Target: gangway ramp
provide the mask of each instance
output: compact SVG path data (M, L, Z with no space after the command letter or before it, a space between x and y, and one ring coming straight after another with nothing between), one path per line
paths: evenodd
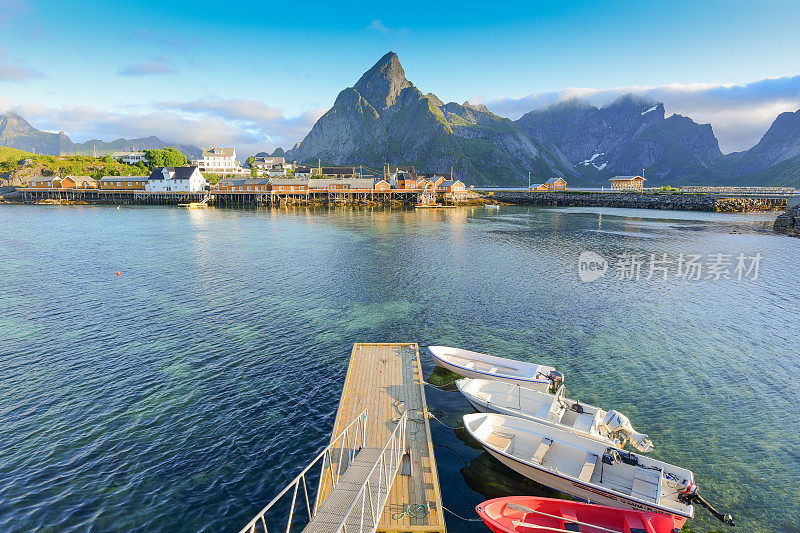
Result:
M268 517L268 513L287 512L277 502L291 498L287 517L281 518L281 531L298 530L305 523L305 533L330 532L446 532L438 476L430 431L418 346L411 343L354 344L329 445L241 531L249 533L276 531L274 516ZM415 513L404 512L410 505L417 505ZM320 481L313 487L309 476Z

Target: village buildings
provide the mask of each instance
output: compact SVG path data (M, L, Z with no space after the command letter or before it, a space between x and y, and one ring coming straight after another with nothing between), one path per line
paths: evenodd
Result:
M136 165L140 163L146 163L145 151L116 151L112 153L111 157L123 163L132 165Z

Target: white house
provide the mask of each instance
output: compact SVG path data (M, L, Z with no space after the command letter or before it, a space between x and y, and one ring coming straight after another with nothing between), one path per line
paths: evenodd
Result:
M144 151L116 151L112 153L112 158L124 163L135 165L141 162L146 162L145 155Z
M260 156L254 158L251 167L256 169L258 175L266 174L272 177L279 176L285 176L287 172L293 169L293 164L286 162L284 157L278 156Z
M201 159L193 160L192 164L198 167L200 172L206 172L218 174L241 174L243 170L236 158L235 148L224 148L215 147L203 150Z
M196 166L186 166L184 167L161 167L154 170L149 177L144 190L154 192L202 192L208 187L208 183Z

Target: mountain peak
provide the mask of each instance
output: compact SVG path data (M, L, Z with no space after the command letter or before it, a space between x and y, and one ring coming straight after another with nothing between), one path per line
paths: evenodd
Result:
M372 67L363 74L353 88L376 109L384 109L393 105L402 89L414 86L406 78L402 66L396 53L388 52Z

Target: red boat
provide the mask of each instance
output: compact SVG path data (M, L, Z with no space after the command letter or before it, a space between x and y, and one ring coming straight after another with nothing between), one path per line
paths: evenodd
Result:
M569 531L587 533L677 533L686 521L685 517L674 515L632 510L565 500L538 497L517 496L489 500L477 506L476 511L490 529L496 533L539 533L556 531Z

